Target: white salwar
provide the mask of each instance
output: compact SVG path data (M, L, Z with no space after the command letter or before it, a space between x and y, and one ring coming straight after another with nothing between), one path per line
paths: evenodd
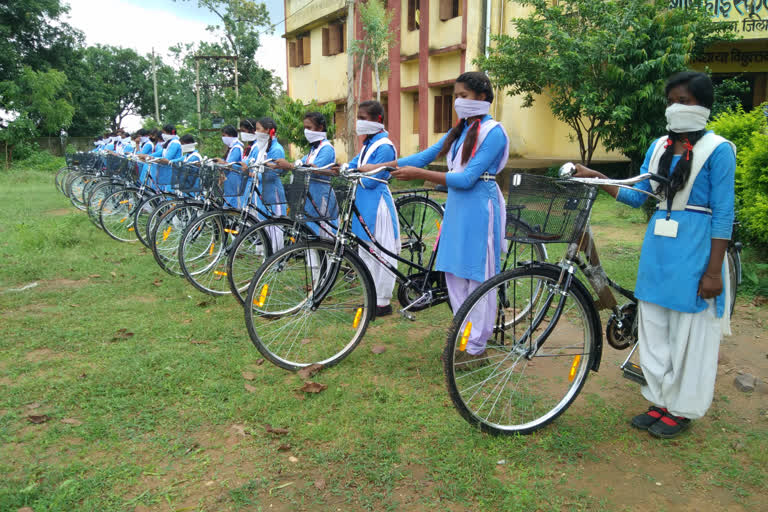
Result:
M649 401L659 407L668 409L671 414L691 419L698 419L704 416L712 402L717 368L718 353L721 336L721 319L716 317L714 300L708 300L708 309L698 313L685 313L672 310L649 302L639 301L639 359L647 384L642 387L642 394Z
M390 304L396 280L395 275L388 270L372 255L362 247L358 247L358 253L366 265L374 282L377 299L377 306L386 306ZM401 244L400 239L395 237L395 227L392 220L392 215L387 205L386 200L382 197L379 202L377 209L375 228L373 233L375 238L380 245L390 252L396 254L400 254ZM371 245L373 251L383 259L396 268L397 260ZM389 189L386 194L390 194Z

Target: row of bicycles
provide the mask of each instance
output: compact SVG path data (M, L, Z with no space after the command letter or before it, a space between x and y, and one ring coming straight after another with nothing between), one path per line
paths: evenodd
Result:
M297 165L281 177L285 199L267 199L260 190L270 162L263 161L248 167L216 164L211 161L173 166L169 184L153 184L153 172L142 172L143 163L131 157L90 153L67 156L67 166L56 174L56 187L114 240L141 243L150 248L157 264L170 274L186 278L199 291L213 295L231 295L242 305L249 338L266 359L291 372L313 364L329 367L339 363L359 345L376 313L376 289L361 253L370 255L396 277L398 309L403 318L414 321L416 312L449 302L444 274L434 269L443 211L442 190L422 188L394 192L402 251L390 253L376 238L354 203L360 180L382 181L375 177L382 169L364 174L344 166L334 171ZM599 370L604 337L614 349L632 349L621 367L627 377L643 383L642 370L630 360L637 346L637 304L633 293L611 280L603 269L588 223L599 185L630 186L651 176L643 175L627 180L572 179L565 171L560 179L518 173L512 176L506 211L506 241L501 272L478 287L453 316L442 357L448 391L458 412L472 424L492 434L528 434L552 422L566 410L580 392L590 371ZM731 298L740 282L740 244L733 244L728 252ZM470 359L461 356L478 333L485 341L484 356ZM564 248L558 262L548 262L547 243ZM363 240L351 230L353 218L358 220L370 240ZM611 312L604 331L598 311Z

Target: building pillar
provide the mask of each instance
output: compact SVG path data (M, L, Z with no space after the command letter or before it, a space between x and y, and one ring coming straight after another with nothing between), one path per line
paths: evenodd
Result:
M460 52L460 74L463 74L466 70L467 39L467 30L468 8L468 4L470 0L462 0L461 8L462 10L462 27L461 40L462 48ZM484 0L489 1L491 0Z
M429 59L429 34L430 18L429 13L430 9L429 0L424 0L419 3L420 10L419 29L419 81L418 85L419 107L419 149L424 151L428 146L428 135L431 128L429 121L429 92L428 81Z
M362 80L362 85L361 96L358 101L361 102L372 99L372 68L368 62L365 63L361 77L358 77L358 80ZM360 3L359 1L355 3L355 31L357 40L362 40L364 37L359 8Z
M390 70L388 81L388 90L387 95L388 101L387 124L390 139L394 144L399 156L400 153L401 111L400 57L401 47L401 30L402 18L401 14L402 8L402 0L389 0L388 3L389 8L392 13L392 20L390 28L394 41L389 51Z

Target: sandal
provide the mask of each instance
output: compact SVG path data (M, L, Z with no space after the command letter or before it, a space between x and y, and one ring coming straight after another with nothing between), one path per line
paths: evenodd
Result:
M667 408L659 408L655 406L650 406L647 412L636 416L631 421L631 425L636 428L642 430L647 430L668 413Z
M648 428L648 432L655 437L667 439L675 437L684 431L690 426L691 420L683 417L673 415L668 412L658 421Z

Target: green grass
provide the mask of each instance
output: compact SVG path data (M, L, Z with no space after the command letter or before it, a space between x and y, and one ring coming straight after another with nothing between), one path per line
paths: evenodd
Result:
M737 503L754 509L766 492L768 438L765 414L734 425L730 418L735 406L718 397L709 416L682 439L663 444L627 427L627 416L645 407L636 386L621 378L613 361L622 355L608 348L601 371L590 378L580 398L555 424L532 436L500 438L484 435L464 422L450 404L438 358L451 317L446 306L418 313L416 323L390 317L374 322L362 344L343 363L312 378L329 387L318 395L302 395L300 378L263 362L247 337L241 311L230 297L216 299L199 294L186 282L163 273L142 246L113 242L54 190L51 172L17 170L0 174L0 472L0 510L14 511L27 505L39 511L230 510L624 510L642 503L663 476L665 489L712 504ZM632 288L643 227L641 214L601 198L594 211L594 225L607 271L621 283ZM266 433L265 424L290 430L284 437ZM621 490L622 479L633 477L634 495ZM49 415L49 422L32 424L28 415ZM379 356L369 350L374 343L387 346ZM38 285L21 292L8 291L34 282Z

